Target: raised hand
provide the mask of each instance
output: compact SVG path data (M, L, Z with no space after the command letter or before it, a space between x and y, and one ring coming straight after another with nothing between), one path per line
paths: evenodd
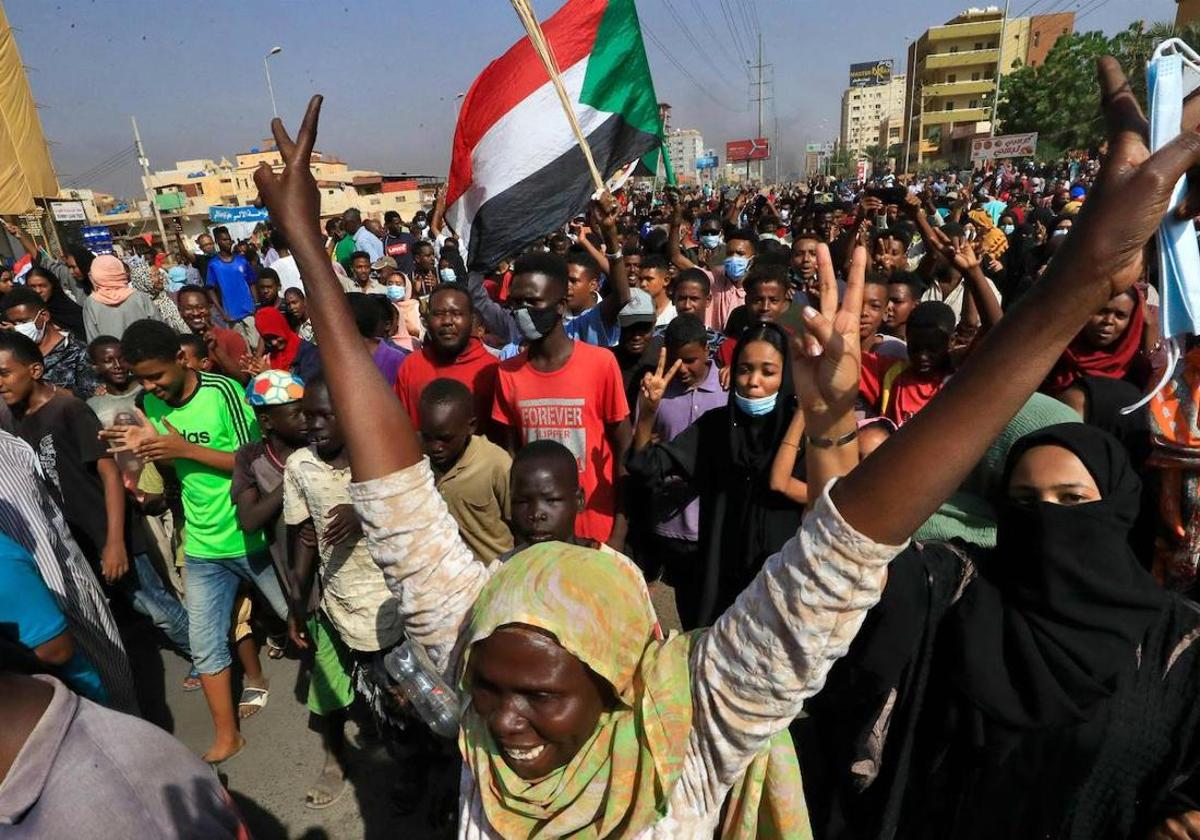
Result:
M272 119L271 127L276 146L284 162L284 169L277 173L264 160L254 172L254 179L261 199L267 206L272 217L291 239L293 232L308 231L319 219L320 197L310 166L312 150L315 141L323 96L316 95L311 98L300 129L294 142L278 117Z
M863 293L868 255L865 247L857 244L852 254L848 279L842 302L839 307L837 284L828 247L820 242L817 252L821 312L807 306L802 313L807 331L803 339L794 342L793 375L796 392L810 428L819 428L851 411L858 392L861 358L859 335Z
M649 372L644 374L639 394L640 412L644 415L648 413L652 414L656 412L667 387L678 372L682 365L682 360L678 360L664 373L666 358L666 348L661 348L656 369L653 373Z
M609 241L609 231L612 235L612 242L616 239L618 217L620 212L618 203L607 189L601 192L599 196L589 204L589 218L591 227L601 232L605 236L606 242Z
M947 256L955 267L965 275L981 267L981 260L974 243L965 241L959 241L948 249Z
M1152 156L1148 147L1148 124L1117 60L1107 56L1098 61L1102 108L1109 135L1108 154L1075 224L1086 228L1086 236L1074 231L1052 262L1076 261L1092 270L1102 266L1110 281L1109 298L1126 290L1141 277L1145 245L1160 224L1176 181L1200 157L1200 135L1189 127ZM1189 184L1189 194L1176 212L1180 219L1200 215L1200 190Z

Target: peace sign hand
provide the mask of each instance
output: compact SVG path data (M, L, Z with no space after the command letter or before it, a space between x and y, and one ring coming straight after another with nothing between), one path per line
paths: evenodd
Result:
M793 376L796 392L810 429L820 429L851 411L858 392L861 360L860 339L860 322L867 261L867 249L859 244L854 249L843 299L839 308L837 284L828 247L820 242L817 253L821 312L807 306L802 312L807 334L793 342Z
M267 207L271 216L292 243L305 238L319 219L320 202L319 193L310 166L323 96L316 95L311 98L300 129L294 142L278 117L273 119L271 125L276 146L284 161L284 169L277 173L264 160L254 172L254 178L261 200Z
M682 366L682 360L678 359L664 375L666 359L666 349L662 348L660 352L655 372L646 372L642 380L639 400L640 406L639 410L643 415L656 412L667 387Z

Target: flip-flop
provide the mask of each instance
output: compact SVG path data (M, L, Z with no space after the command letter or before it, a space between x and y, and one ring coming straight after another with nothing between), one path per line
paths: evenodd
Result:
M254 686L244 686L238 703L239 709L239 718L244 720L254 716L266 706L269 698L269 689L253 687ZM253 710L244 715L241 714L242 707L251 707Z
M198 671L194 668L192 668L181 684L183 692L193 692L199 690L202 686Z
M269 659L276 660L284 658L285 654L285 647L277 641L274 637L268 636L266 640L267 648L267 655Z
M348 781L344 775L341 779L342 784L340 789L326 802L316 803L312 801L312 792L316 789L329 792L319 787L322 780L328 777L323 773L319 776L317 781L306 794L304 804L306 808L313 810L322 810L330 807L335 804L343 797L350 786Z

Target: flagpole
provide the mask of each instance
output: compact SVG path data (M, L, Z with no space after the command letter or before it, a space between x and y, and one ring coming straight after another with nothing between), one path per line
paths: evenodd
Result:
M537 19L527 0L509 0L528 33L531 44L541 60L558 95L561 104L587 164L597 192L602 192L605 188L602 176L597 168L591 152L590 147L578 121L573 106L563 85L557 65Z

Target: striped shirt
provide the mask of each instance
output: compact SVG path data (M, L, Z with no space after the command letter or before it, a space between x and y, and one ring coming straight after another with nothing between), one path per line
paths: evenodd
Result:
M75 643L98 670L113 709L137 714L137 704L127 657L116 625L104 594L77 544L71 536L61 511L48 492L34 451L23 440L0 430L0 531L26 549L34 558L41 576L66 618Z
M145 395L144 410L146 416L160 433L168 433L167 422L190 443L223 452L234 452L243 445L261 439L256 417L245 399L243 387L228 377L199 371L197 387L178 405L171 405L150 393ZM190 459L177 459L173 465L181 485L186 528L184 551L188 557L205 560L231 559L266 550L267 541L260 531L243 532L239 526L231 496L232 472L223 471Z

